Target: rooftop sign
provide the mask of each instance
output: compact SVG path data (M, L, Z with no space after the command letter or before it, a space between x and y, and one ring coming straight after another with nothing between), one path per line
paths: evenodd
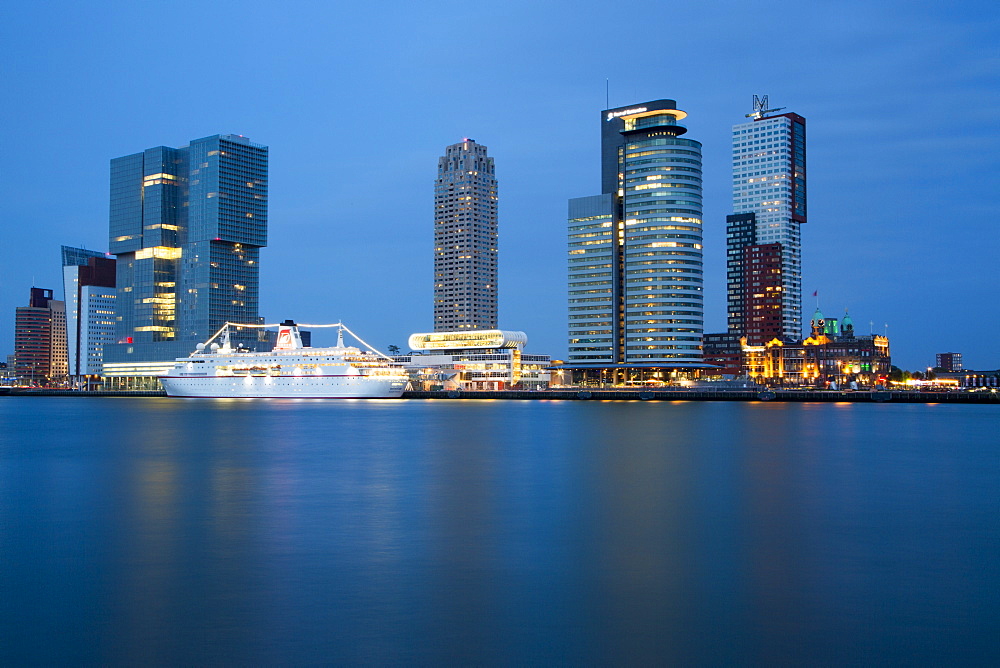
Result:
M615 118L639 113L646 112L648 108L644 107L638 107L618 111L608 112L606 120L610 121Z

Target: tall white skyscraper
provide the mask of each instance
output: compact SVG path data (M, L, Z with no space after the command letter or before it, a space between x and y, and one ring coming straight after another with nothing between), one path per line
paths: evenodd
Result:
M799 339L802 335L801 240L800 225L806 222L806 165L805 118L793 113L777 113L782 109L768 109L767 96L754 97L754 114L747 115L753 120L733 126L733 214L727 217L728 326L731 334L747 335L751 343L762 343L773 338Z
M445 155L439 159L435 190L434 331L474 330L493 329L497 327L497 265L498 243L497 188L493 158L487 156L487 148L470 139L446 147Z
M680 137L688 130L677 122L687 115L676 108L676 101L663 99L602 111L602 194L569 200L568 254L569 342L568 365L581 370L602 369L654 378L666 371L701 367L700 345L703 326L702 199L701 142Z

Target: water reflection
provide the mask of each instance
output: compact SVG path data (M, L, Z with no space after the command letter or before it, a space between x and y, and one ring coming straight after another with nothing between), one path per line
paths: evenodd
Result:
M951 659L974 661L996 656L997 506L1000 461L989 448L995 423L982 407L612 402L43 400L7 398L0 402L0 479L3 663L203 664L208 663L846 663Z

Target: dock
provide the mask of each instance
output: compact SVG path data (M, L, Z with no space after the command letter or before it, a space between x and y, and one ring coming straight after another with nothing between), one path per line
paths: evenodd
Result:
M854 391L806 390L798 389L724 390L671 388L665 389L558 388L543 390L490 390L480 391L460 390L406 391L401 399L464 400L600 401L724 401L769 402L877 403L968 404L989 404L1000 405L1000 394L991 391L963 392ZM63 397L166 397L164 390L106 391L89 391L35 388L0 388L0 396Z

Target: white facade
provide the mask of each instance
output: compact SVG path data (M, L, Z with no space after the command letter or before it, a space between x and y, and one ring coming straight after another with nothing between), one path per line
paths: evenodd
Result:
M738 214L754 213L756 221L756 244L782 244L782 333L789 338L796 339L802 336L802 280L800 223L805 222L805 152L804 119L794 114L784 114L734 125L732 130L733 152L733 213Z
M63 266L64 289L66 308L66 333L69 376L96 375L101 374L104 346L115 342L114 328L116 288L85 285L80 287L79 274L81 267L76 265Z
M409 339L411 354L394 358L408 369L414 387L429 389L500 390L515 388L524 389L541 389L549 386L551 358L546 355L526 354L522 352L528 337L522 332L494 330L443 332L413 334Z
M104 346L115 343L115 316L116 288L93 286L83 286L80 290L80 324L79 328L80 336L79 352L80 358L79 375L99 375L102 370L103 354ZM71 370L76 367L71 363ZM70 355L76 354L72 349Z
M64 300L66 308L66 328L67 352L69 375L76 376L83 372L78 370L78 360L77 349L79 336L78 332L79 322L79 273L80 267L76 265L63 266L63 278Z
M497 191L493 158L487 156L487 148L470 139L446 147L446 154L439 159L435 190L434 331L489 329L497 326L497 266L498 244Z

